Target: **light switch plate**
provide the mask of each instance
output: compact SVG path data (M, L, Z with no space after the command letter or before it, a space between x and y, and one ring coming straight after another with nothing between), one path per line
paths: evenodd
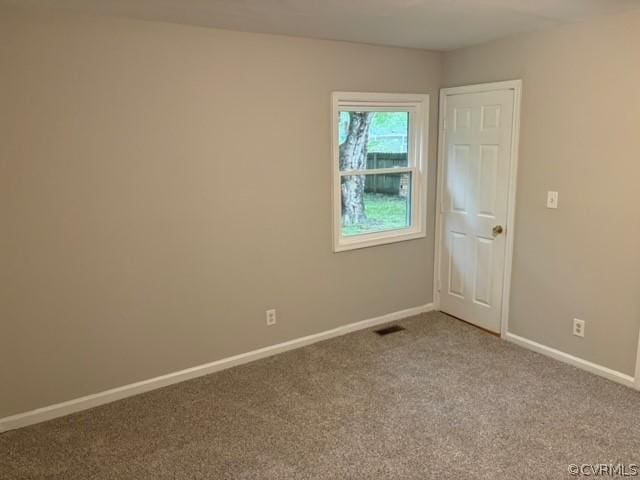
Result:
M558 192L556 191L548 191L547 194L547 208L553 209L557 209L558 207Z

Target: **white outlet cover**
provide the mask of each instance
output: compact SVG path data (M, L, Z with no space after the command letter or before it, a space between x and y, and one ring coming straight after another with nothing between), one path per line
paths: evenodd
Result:
M548 191L547 194L547 205L546 203L547 208L553 209L557 209L558 207L558 192L556 191Z
M270 309L265 312L266 316L266 322L268 326L272 326L272 325L276 324L276 310L274 309Z
M573 322L573 335L581 337L585 337L585 321L580 319L574 319Z

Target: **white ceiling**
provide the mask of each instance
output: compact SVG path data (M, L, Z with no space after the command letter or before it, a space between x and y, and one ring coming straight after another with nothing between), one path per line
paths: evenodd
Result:
M282 34L307 37L439 50L448 50L463 47L514 34L582 20L597 15L617 13L640 7L640 0L0 0L11 5L39 6L102 14L244 31Z

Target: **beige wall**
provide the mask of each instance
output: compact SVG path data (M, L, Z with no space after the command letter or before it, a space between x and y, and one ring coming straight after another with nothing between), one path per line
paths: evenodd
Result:
M516 334L633 376L640 323L640 152L637 146L640 122L640 14L628 14L532 34L518 36L447 54L445 60L445 84L451 86L517 78L523 78L522 117L510 331ZM571 335L573 317L586 319L586 337L582 339ZM545 209L546 190L559 190L559 210Z
M137 381L379 315L427 303L432 300L434 181L430 180L427 239L336 254L332 253L331 216L330 91L337 90L432 93L432 138L436 138L436 99L441 80L441 54L420 51L263 35L109 18L0 9L0 128L0 248L0 417ZM278 325L266 328L263 311L278 308ZM435 169L435 141L430 165Z

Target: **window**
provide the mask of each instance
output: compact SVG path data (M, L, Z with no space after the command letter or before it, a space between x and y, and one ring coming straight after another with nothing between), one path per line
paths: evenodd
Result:
M425 237L426 195L426 172L427 164L429 95L334 92L332 98L333 159L334 251L341 251Z

